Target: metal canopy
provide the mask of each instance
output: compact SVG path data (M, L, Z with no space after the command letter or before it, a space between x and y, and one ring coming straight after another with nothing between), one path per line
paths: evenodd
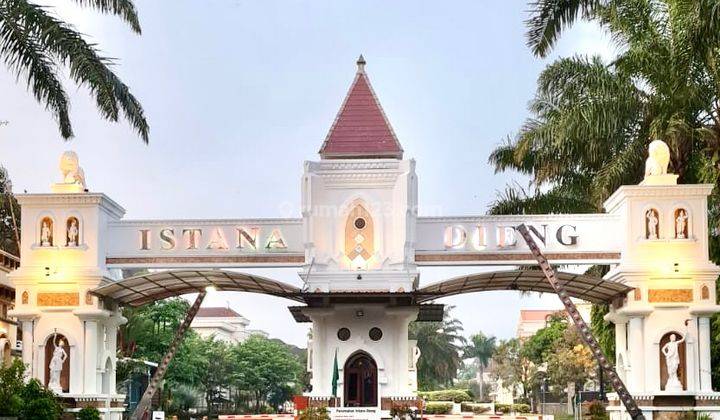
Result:
M112 299L122 305L139 306L158 300L174 296L205 291L209 286L219 291L234 291L267 294L304 302L300 296L301 290L297 287L263 277L230 271L216 270L183 270L181 271L163 271L130 277L92 290L91 293L100 297Z
M418 302L428 301L433 299L467 293L490 291L508 290L531 291L545 293L556 293L546 279L542 271L529 269L527 270L518 270L481 273L453 278L421 288L416 291ZM569 296L595 303L607 303L618 297L624 296L634 288L623 284L595 277L579 274L557 272L556 275L559 282L565 289Z

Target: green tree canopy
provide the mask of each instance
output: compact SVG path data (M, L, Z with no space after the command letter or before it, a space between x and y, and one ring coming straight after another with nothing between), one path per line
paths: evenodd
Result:
M300 390L296 386L299 382L302 367L296 358L290 352L286 346L259 336L253 336L233 349L233 359L237 368L235 375L235 380L240 388L250 391L254 395L255 405L255 412L259 413L263 403L267 401L278 394L288 395L287 387L292 388L296 391Z
M19 243L18 243L20 223L20 207L12 192L12 184L6 169L0 165L0 249L16 256L19 256Z

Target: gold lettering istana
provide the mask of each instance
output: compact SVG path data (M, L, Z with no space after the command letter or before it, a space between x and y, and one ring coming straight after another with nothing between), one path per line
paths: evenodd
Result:
M220 250L228 250L228 245L222 230L221 228L215 228L212 232L210 239L206 248L207 249L211 250L215 249Z
M160 230L161 250L171 250L175 248L176 242L174 234L174 230L169 228L165 228Z
M193 249L198 249L199 245L199 241L202 236L202 229L183 229L182 233L185 238L186 242L186 249L190 250Z
M254 250L258 249L257 248L257 240L259 236L260 228L237 228L237 248L242 249L248 246Z
M285 242L279 229L274 229L270 235L267 242L266 247L268 249L284 249L288 247Z
M142 229L139 231L140 235L140 250L149 250L150 241L149 234L150 230L148 229Z

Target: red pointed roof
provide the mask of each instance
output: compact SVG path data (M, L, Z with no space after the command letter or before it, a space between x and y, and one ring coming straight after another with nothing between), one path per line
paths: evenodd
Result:
M403 150L374 92L364 69L365 61L361 54L357 63L358 67L356 76L336 118L319 152L323 159L381 158L387 158L402 159Z

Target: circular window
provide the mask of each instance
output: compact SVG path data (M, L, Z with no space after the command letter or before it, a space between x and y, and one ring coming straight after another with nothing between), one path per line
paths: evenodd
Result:
M366 222L364 218L360 217L356 219L355 218L354 225L355 227L360 230L365 228L366 224Z
M379 341L382 337L383 334L381 329L376 327L374 327L370 329L369 333L369 337L374 341Z
M347 328L341 328L340 330L339 328L337 335L338 339L342 341L346 341L350 338L351 334L350 330Z

